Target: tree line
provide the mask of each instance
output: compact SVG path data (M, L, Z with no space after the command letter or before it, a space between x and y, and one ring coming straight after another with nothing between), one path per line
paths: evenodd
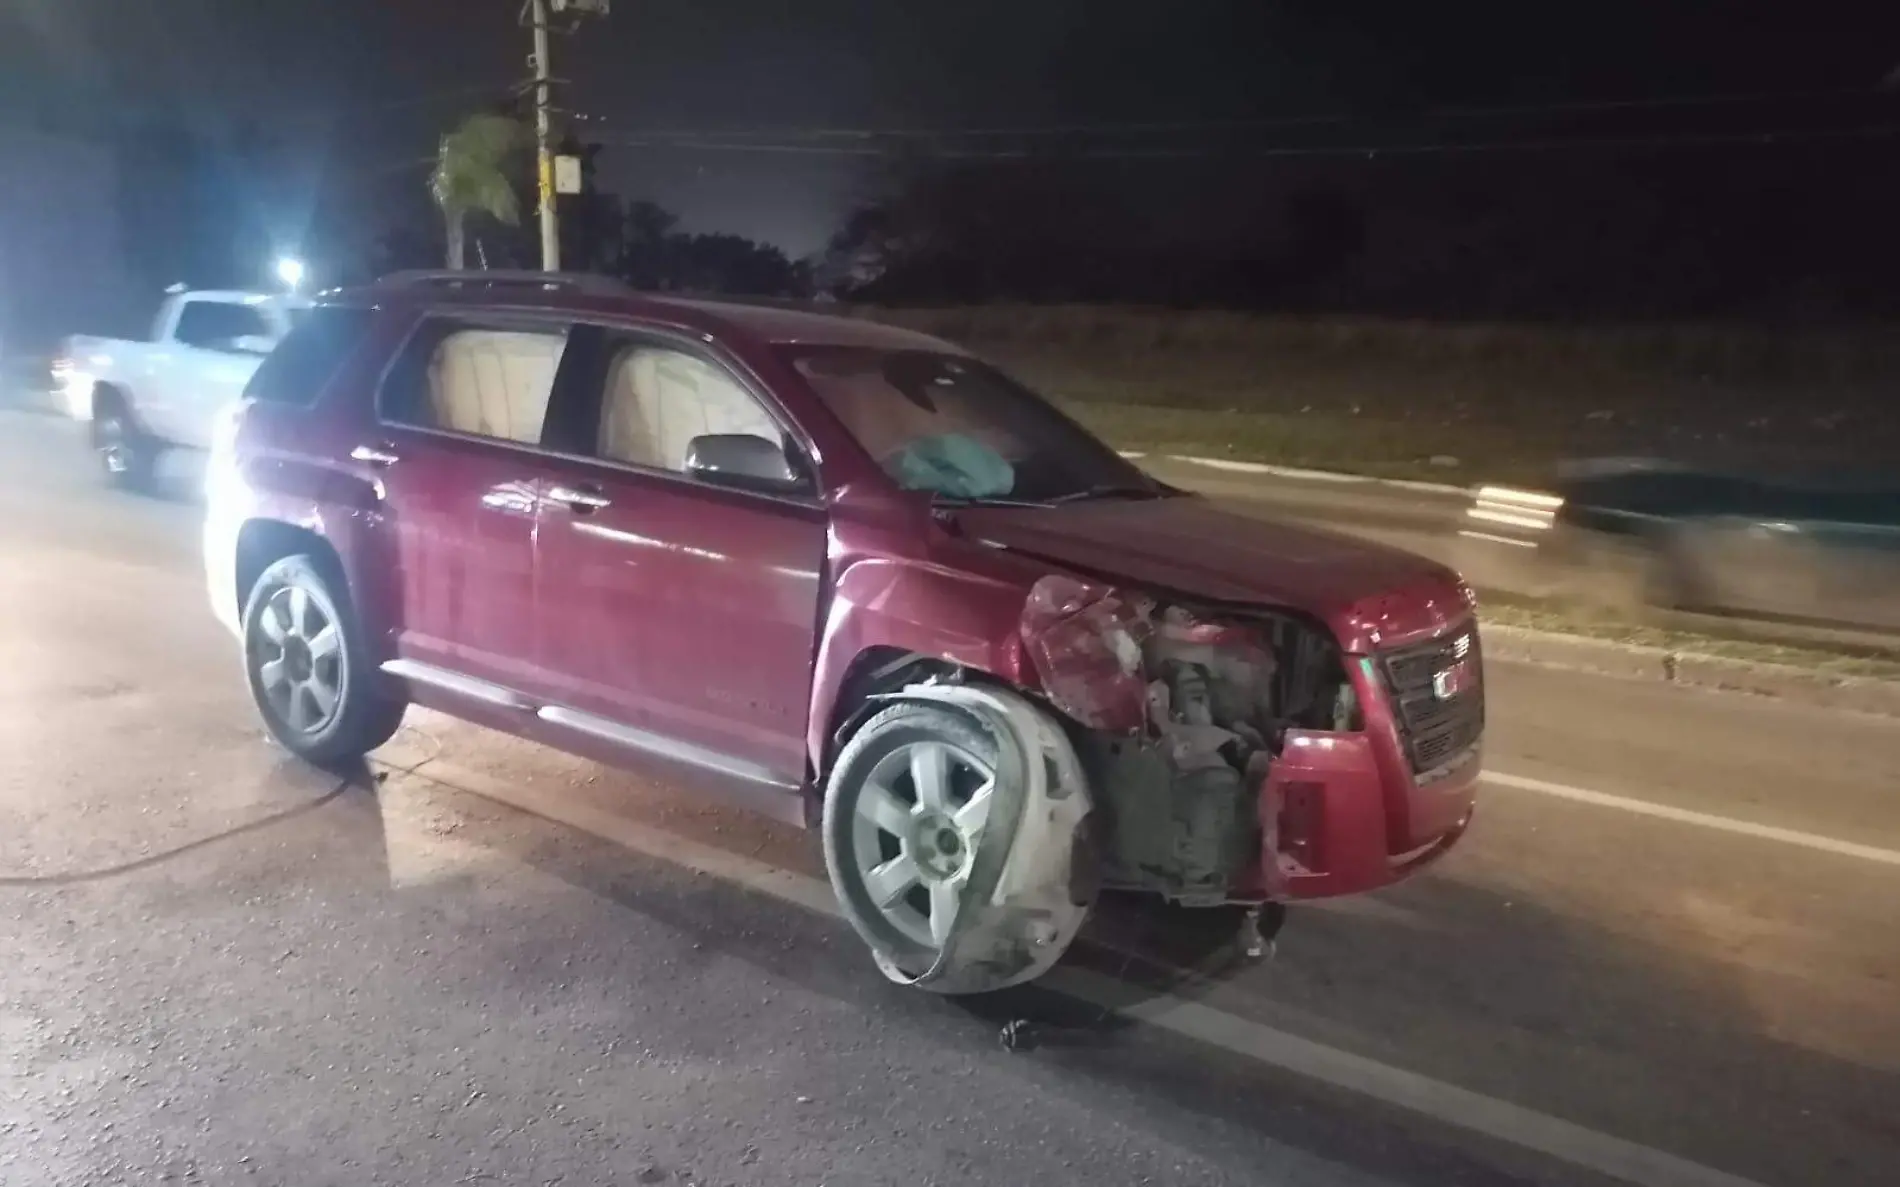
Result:
M583 160L583 193L560 197L564 267L618 276L643 289L909 304L1088 303L1454 319L1852 319L1900 314L1900 155L1884 142L1751 144L1722 149L1438 157L1130 162L1049 155L1020 161L903 160L867 180L867 200L846 215L826 251L807 261L741 235L685 232L675 214L650 201L604 191L597 176L601 148L572 140L562 147ZM263 138L214 151L163 129L134 136L121 155L122 224L135 268L154 284L252 284L273 252L256 212L292 209L309 176L292 152ZM533 170L525 126L511 113L470 116L442 140L425 184L400 179L424 218L391 217L376 242L319 258L323 277L343 282L402 267L535 267L539 253L530 218Z

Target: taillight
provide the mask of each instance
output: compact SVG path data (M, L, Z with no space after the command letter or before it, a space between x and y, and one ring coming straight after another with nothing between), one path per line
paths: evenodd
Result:
M228 459L235 451L245 412L251 404L251 400L240 398L223 407L214 419L211 443L211 453L214 459Z
M224 407L216 416L213 422L209 454L204 475L204 490L208 508L214 513L222 511L244 492L243 480L237 464L237 447L245 412L252 401L239 399Z
M1327 866L1324 846L1325 810L1325 790L1322 784L1303 781L1289 781L1281 789L1283 797L1277 822L1280 853L1293 860L1300 872L1323 872Z

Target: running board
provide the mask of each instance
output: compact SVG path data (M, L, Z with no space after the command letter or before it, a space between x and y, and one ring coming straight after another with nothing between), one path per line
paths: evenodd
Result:
M510 688L455 671L409 659L395 659L382 664L383 673L437 688L483 703L535 715L548 724L586 734L614 744L769 788L790 792L798 790L797 785L783 782L765 768L698 746L634 728L597 716L558 706L542 706Z
M409 659L395 659L382 664L381 669L386 674L435 687L495 706L532 713L536 707L533 702L506 687L447 669Z
M557 706L543 706L537 710L537 716L547 723L587 734L615 744L757 784L790 792L798 790L795 785L784 783L762 767L694 745L623 725L597 716Z

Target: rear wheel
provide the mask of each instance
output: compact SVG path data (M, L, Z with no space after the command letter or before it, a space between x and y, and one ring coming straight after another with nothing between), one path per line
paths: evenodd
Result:
M121 395L112 391L105 391L97 399L91 424L92 445L103 475L110 485L125 490L145 491L151 488L159 452L159 444L142 431Z
M300 554L277 561L262 572L247 601L243 619L244 665L252 696L272 738L300 757L321 767L355 762L390 739L399 727L407 704L391 694L379 679L368 654L343 581L334 566Z

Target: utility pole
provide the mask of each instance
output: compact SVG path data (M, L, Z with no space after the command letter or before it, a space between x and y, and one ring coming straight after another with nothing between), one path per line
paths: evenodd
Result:
M612 0L525 0L520 19L531 27L533 36L532 75L530 82L535 94L535 122L539 227L544 271L559 272L560 264L557 192L579 192L575 158L557 158L553 148L552 89L555 81L550 64L550 18L560 18L566 22L560 31L572 35L585 19L608 17Z
M530 19L532 24L537 166L538 209L543 270L551 273L560 271L560 249L554 178L554 163L552 139L550 46L548 0L530 0Z

